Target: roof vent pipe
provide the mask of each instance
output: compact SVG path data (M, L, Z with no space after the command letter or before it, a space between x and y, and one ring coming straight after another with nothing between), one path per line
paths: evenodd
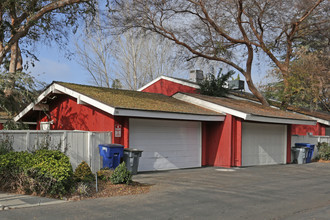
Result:
M191 70L190 72L190 76L189 80L196 83L199 83L204 79L203 72L202 70Z

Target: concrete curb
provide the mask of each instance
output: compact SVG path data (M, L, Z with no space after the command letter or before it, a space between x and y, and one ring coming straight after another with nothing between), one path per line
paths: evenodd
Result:
M68 201L62 200L53 199L42 197L41 197L26 195L15 194L0 192L0 211L5 210L21 208L25 208L39 206L51 205L63 203L67 202Z

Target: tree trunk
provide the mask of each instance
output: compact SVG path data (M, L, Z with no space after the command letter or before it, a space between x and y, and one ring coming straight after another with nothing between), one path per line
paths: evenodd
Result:
M251 77L251 73L249 73L245 72L244 75L246 79L246 81L248 85L249 90L252 92L261 103L262 105L266 106L270 106L268 102L260 92L255 86L253 82Z
M18 62L18 41L11 46L11 54L9 66L8 76L6 84L4 91L6 97L8 97L12 95L14 87L15 81L15 77L17 69L17 67L18 63L21 69L21 62Z

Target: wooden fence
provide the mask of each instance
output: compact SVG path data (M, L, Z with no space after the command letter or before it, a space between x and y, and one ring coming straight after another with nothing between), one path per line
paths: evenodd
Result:
M25 130L0 130L0 143L6 142L10 143L15 151L33 151L41 147L47 147L50 149L59 149L67 154L70 158L71 163L74 169L84 160L89 164L93 172L98 171L101 167L101 161L98 148L98 144L107 144L111 143L112 132L93 132L85 131L53 130L47 131Z

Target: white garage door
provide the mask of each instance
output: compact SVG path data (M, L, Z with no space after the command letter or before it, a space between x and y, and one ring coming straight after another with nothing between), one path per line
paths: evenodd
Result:
M282 164L286 163L287 134L286 129L286 125L272 124L252 123L246 122L242 122L242 166L264 165L275 164Z
M171 169L195 167L201 167L201 122L181 121L162 120L144 119L130 119L129 124L129 144L130 148L135 148L143 150L142 156L139 161L139 171L166 170Z

